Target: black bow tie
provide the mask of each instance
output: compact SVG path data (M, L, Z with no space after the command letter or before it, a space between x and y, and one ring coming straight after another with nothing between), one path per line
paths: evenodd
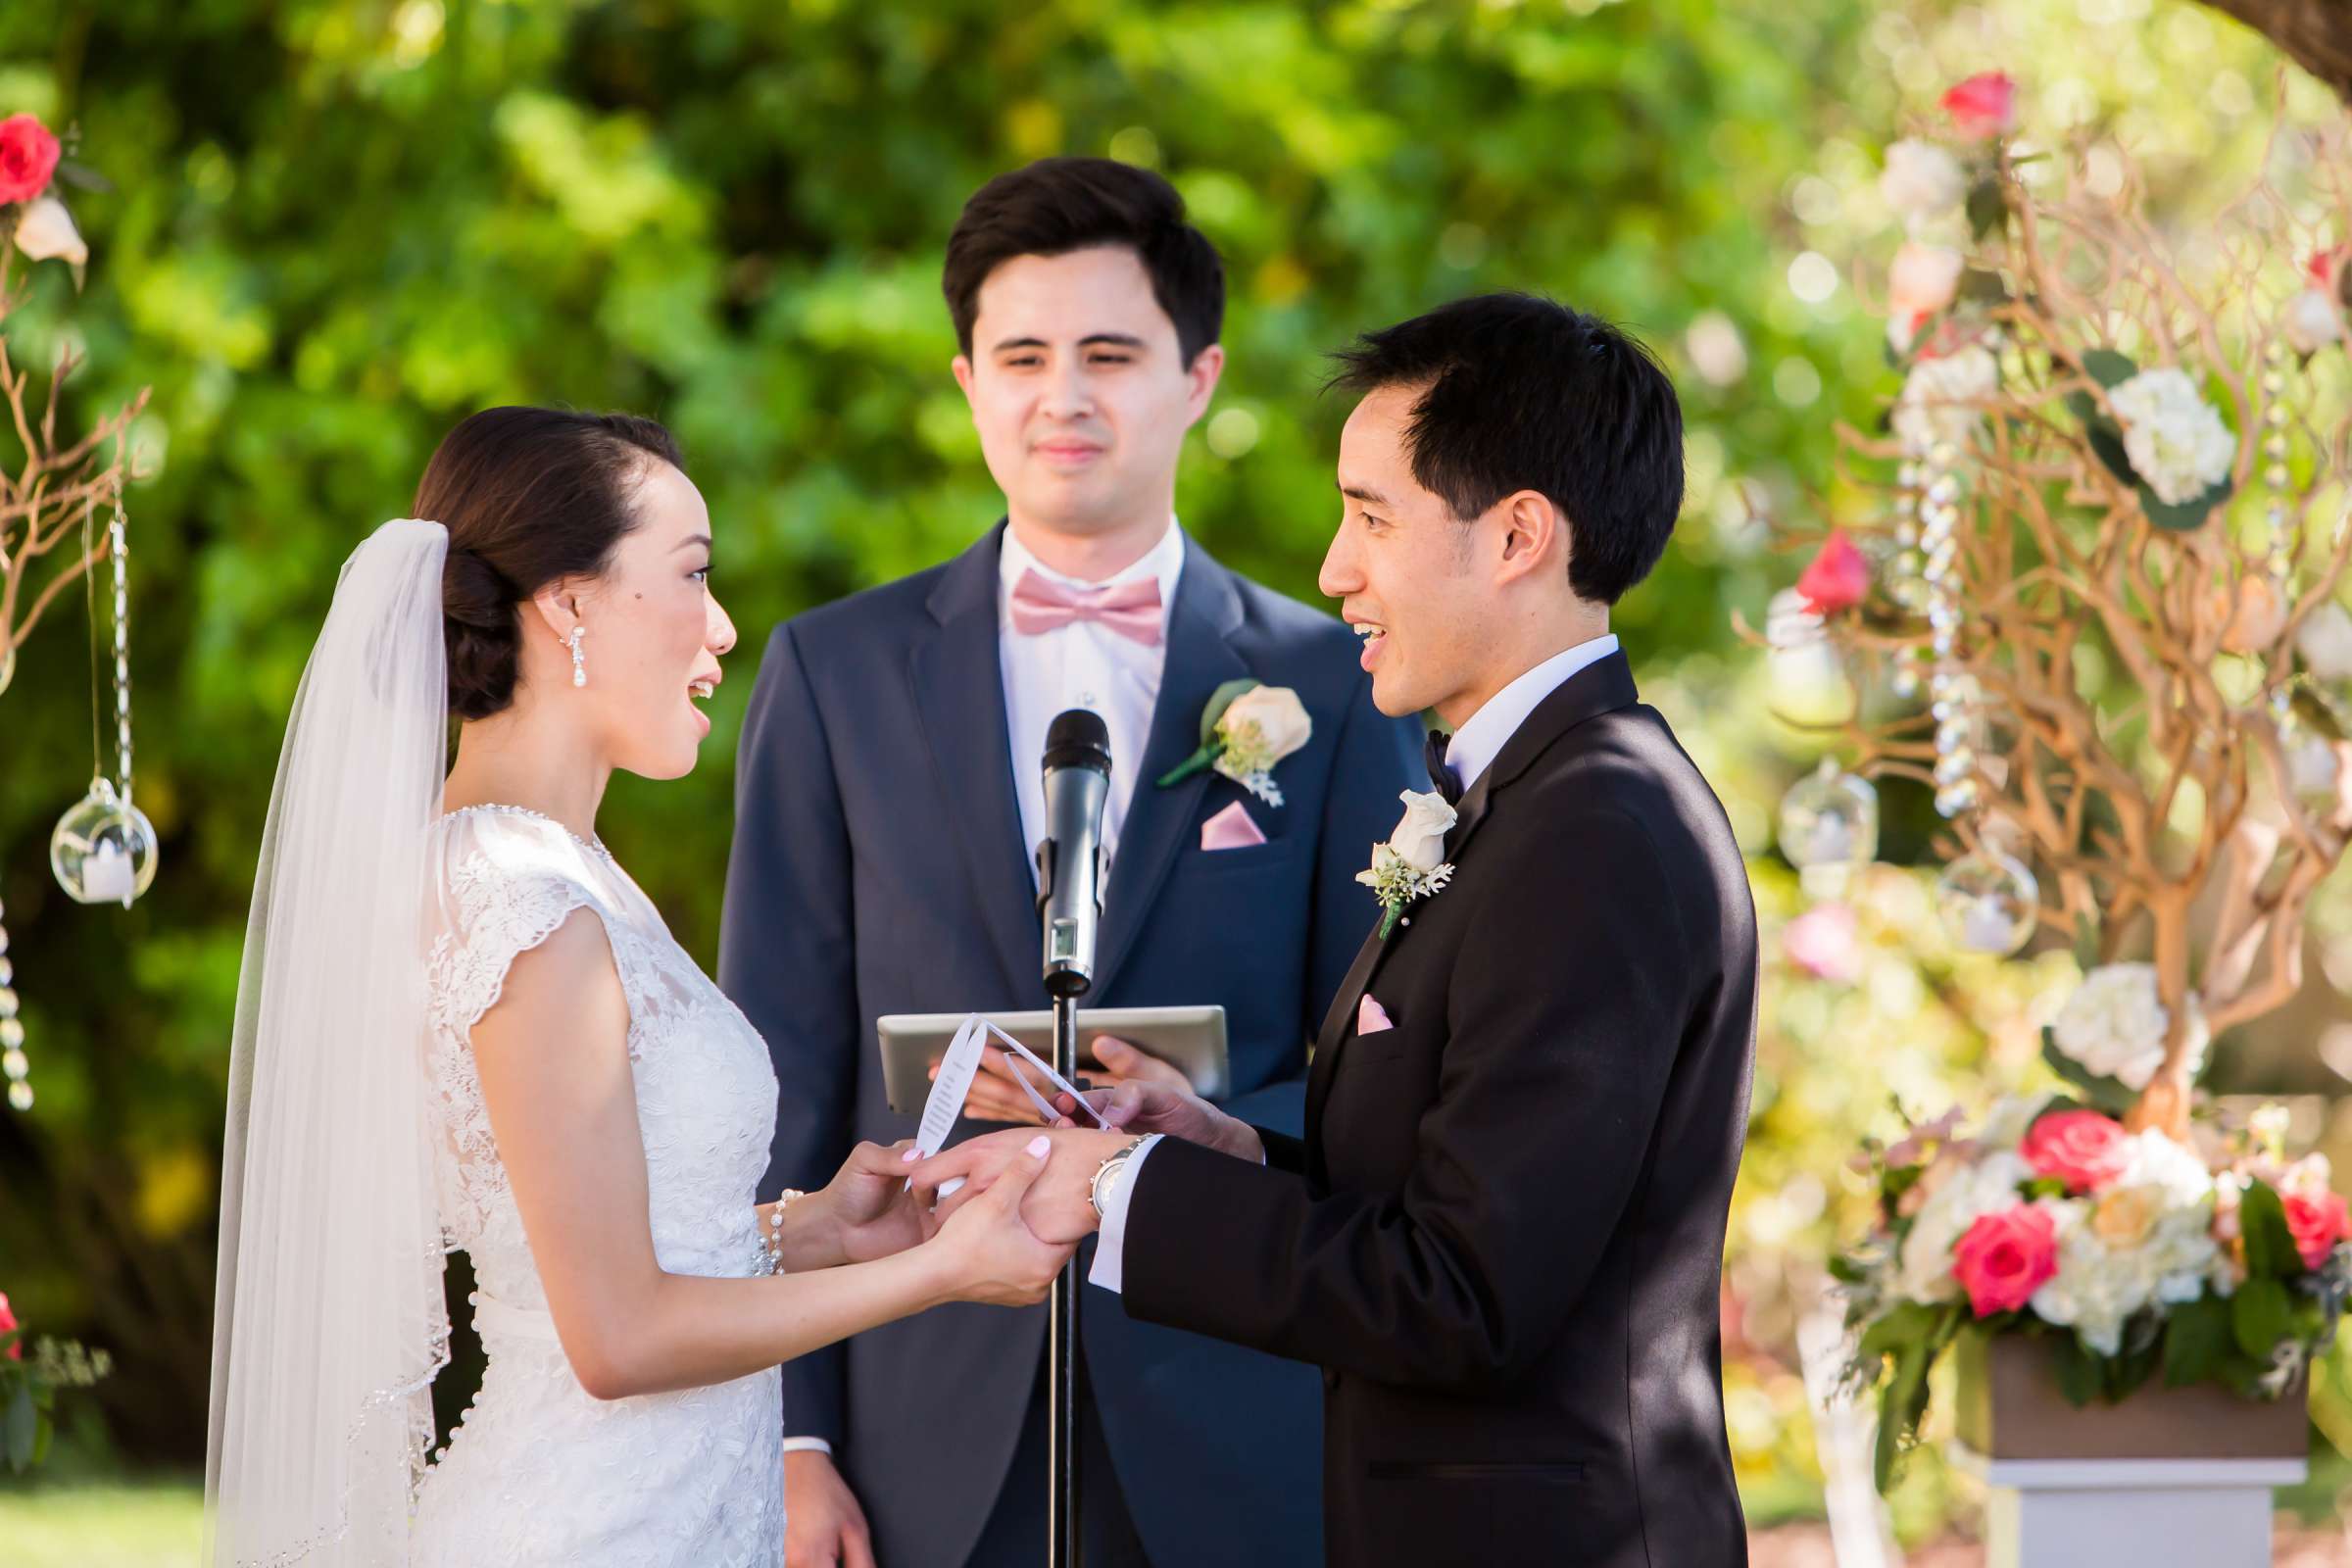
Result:
M1446 760L1451 736L1433 730L1427 734L1425 742L1425 760L1433 785L1449 807L1458 804L1463 792L1459 779Z

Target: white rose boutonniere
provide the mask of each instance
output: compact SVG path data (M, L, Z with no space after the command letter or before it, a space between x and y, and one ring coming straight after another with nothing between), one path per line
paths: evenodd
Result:
M1388 841L1374 848L1371 865L1354 879L1373 890L1385 913L1378 934L1383 941L1392 933L1407 905L1434 895L1449 883L1454 867L1443 860L1445 838L1457 822L1457 812L1438 792L1401 792L1405 813Z
M1200 750L1155 782L1164 789L1201 770L1213 770L1237 783L1269 806L1282 807L1285 799L1271 776L1274 766L1305 746L1312 735L1312 720L1295 690L1243 678L1218 687L1202 711Z

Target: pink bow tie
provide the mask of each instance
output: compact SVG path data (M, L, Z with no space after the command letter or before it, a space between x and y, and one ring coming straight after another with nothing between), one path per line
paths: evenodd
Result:
M1161 644L1163 613L1158 580L1153 576L1110 586L1086 589L1070 587L1051 580L1033 568L1025 570L1010 594L1012 627L1022 636L1037 635L1080 621L1095 621L1113 632L1150 648Z

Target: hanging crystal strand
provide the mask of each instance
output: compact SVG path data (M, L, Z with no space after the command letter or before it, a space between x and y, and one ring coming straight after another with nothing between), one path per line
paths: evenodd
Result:
M118 789L124 810L132 808L132 743L130 721L130 677L127 649L128 623L126 515L122 502L122 483L119 475L114 486L113 513L109 527L114 593L114 672L118 748Z
M1948 440L1936 442L1924 466L1920 511L1925 611L1930 625L1932 661L1929 677L1932 715L1935 720L1935 804L1939 814L1948 819L1963 815L1978 805L1982 792L1976 776L1979 720L1973 679L1962 670L1957 656L1961 620L1957 560L1961 487L1956 467L1958 451Z
M0 923L0 1074L6 1077L8 1103L19 1111L30 1110L34 1097L28 1078L28 1063L24 1050L24 1031L19 1015L19 1000L13 985L13 964L8 956L9 940L5 925Z

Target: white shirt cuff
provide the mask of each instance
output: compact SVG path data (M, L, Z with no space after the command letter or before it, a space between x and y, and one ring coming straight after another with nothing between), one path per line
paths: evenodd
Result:
M784 1439L780 1451L788 1454L793 1452L811 1451L831 1456L834 1451L829 1441L814 1437L797 1437Z
M1104 1202L1095 1259L1089 1274L1090 1283L1117 1294L1122 1290L1122 1263L1124 1235L1130 1200L1142 1166L1163 1135L1154 1134L1146 1136L1126 1160Z

